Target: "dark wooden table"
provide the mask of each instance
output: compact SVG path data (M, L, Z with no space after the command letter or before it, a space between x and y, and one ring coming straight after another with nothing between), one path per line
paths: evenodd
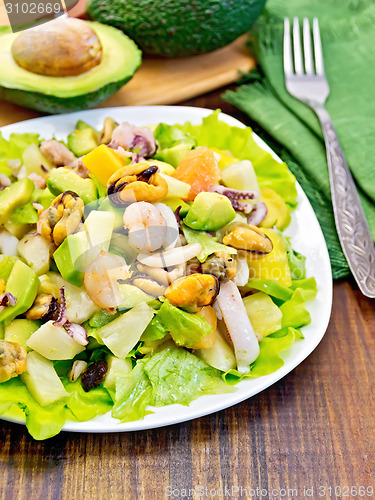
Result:
M335 282L332 318L327 332L317 349L299 366L280 381L258 395L224 411L189 422L155 430L118 434L83 434L65 433L44 442L35 442L22 426L0 422L0 498L9 500L42 499L104 499L231 498L298 499L303 498L372 498L370 487L375 487L375 434L374 430L375 398L375 372L374 368L375 338L374 301L365 298L351 281ZM249 124L247 117L221 100L219 91L181 104L221 109Z

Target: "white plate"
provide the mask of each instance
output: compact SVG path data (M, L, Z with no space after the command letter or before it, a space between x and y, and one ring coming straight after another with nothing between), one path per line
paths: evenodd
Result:
M290 349L283 352L284 366L272 374L255 379L244 380L237 385L237 391L229 394L203 396L192 402L189 406L175 405L157 408L154 414L147 415L143 420L127 423L119 423L108 414L86 422L67 422L62 430L77 432L119 432L149 429L178 423L213 413L231 406L257 394L282 378L303 361L316 347L326 331L330 317L332 302L332 279L330 263L326 244L318 222L309 201L298 184L298 206L293 214L292 221L286 232L292 239L293 248L307 257L306 262L307 275L316 277L318 292L316 300L307 303L312 319L311 324L303 328L305 339L296 341ZM66 139L67 135L73 130L78 119L84 120L94 127L100 129L106 116L110 116L119 122L126 121L138 125L143 125L164 122L170 124L188 122L198 123L213 111L207 109L188 107L148 106L146 107L122 107L98 109L62 115L44 117L26 121L3 127L1 131L6 139L13 132L37 132L44 138ZM220 118L231 125L245 127L242 123L227 115L221 113ZM282 162L255 133L254 137L259 145L272 153L277 160ZM12 422L23 423L21 419L1 417Z

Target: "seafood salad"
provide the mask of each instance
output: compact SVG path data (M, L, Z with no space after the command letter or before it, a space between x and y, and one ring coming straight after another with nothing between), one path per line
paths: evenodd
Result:
M231 126L220 120L218 110L202 120L202 124L154 124L141 127L107 118L99 130L80 120L65 140L44 139L35 133L14 133L5 138L0 135L0 414L24 418L30 434L36 439L45 439L59 433L66 421L86 421L109 412L119 422L139 421L158 407L174 404L188 405L202 395L232 392L241 380L266 375L279 369L284 363L280 353L303 339L303 327L312 321L305 302L315 298L317 291L315 278L306 276L305 257L294 250L289 239L284 234L298 201L295 180L286 165L278 162L255 142L250 129Z

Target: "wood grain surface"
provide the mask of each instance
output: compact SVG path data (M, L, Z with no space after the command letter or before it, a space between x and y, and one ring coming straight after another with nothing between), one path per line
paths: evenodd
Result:
M258 395L224 411L189 422L155 430L120 434L84 434L64 433L42 443L31 439L23 426L0 422L0 499L5 500L46 499L102 499L229 498L304 499L334 498L341 499L373 498L368 489L361 497L359 487L375 487L374 384L375 323L374 302L362 296L351 280L335 283L332 318L327 332L317 349L299 366L280 381ZM246 117L219 99L219 91L183 104L213 108L219 107L248 124Z

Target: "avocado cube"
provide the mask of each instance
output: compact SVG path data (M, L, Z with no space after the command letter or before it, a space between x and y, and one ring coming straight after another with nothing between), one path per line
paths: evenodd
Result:
M192 148L192 144L181 143L170 148L158 151L155 157L160 160L170 164L176 168L186 155Z
M83 130L88 128L92 130L96 135L98 138L100 134L98 131L87 123L81 120L78 120L75 126L75 129L78 130Z
M19 260L17 256L12 256L0 255L0 279L7 281L13 268L16 261Z
M114 222L114 229L122 229L124 226L123 217L124 211L124 207L123 209L113 206L108 197L105 197L99 201L99 211L111 212L114 213L115 217Z
M12 184L0 192L0 225L1 225L8 221L8 220L15 209L22 206L28 202L32 194L35 189L35 184L31 179L25 178Z
M184 221L187 226L193 229L205 231L216 231L230 222L235 218L236 213L231 204L230 200L225 196L212 192L201 192L196 197Z
M85 269L84 262L82 262L83 257L87 252L89 247L86 232L80 232L68 236L53 254L54 261L62 277L70 283L79 287L83 284L83 273Z
M91 179L84 179L69 168L61 167L52 171L47 181L47 186L50 192L56 196L66 191L70 191L74 192L83 200L84 204L87 204L97 200L97 190L94 183Z
M14 342L20 344L28 351L32 350L26 345L26 342L33 333L40 328L40 322L27 319L14 319L9 325L5 326L4 339L10 342Z
M7 231L18 239L20 239L26 234L33 231L33 224L22 224L14 223L10 221L9 221L4 224L4 226Z
M29 392L40 406L47 407L69 396L56 372L52 362L34 351L29 353L27 359L27 370L21 375L21 379L25 384Z
M97 132L92 128L88 126L86 128L78 129L73 132L74 133L69 134L67 142L69 149L76 155L74 156L80 157L89 153L98 146L98 139Z
M190 205L180 198L175 197L171 197L163 200L163 203L169 207L174 213L178 207L181 207L179 213L179 217L184 218L187 214L190 208Z
M13 306L9 305L0 312L0 323L4 321L7 325L17 316L24 313L26 311L31 307L36 297L39 285L39 281L38 277L34 271L20 260L17 260L12 269L6 284L5 292L10 293L16 297L18 302Z
M54 200L56 196L51 193L48 188L44 188L46 189L36 189L33 194L31 198L31 200L36 202L42 205L43 209L47 209L51 204Z

